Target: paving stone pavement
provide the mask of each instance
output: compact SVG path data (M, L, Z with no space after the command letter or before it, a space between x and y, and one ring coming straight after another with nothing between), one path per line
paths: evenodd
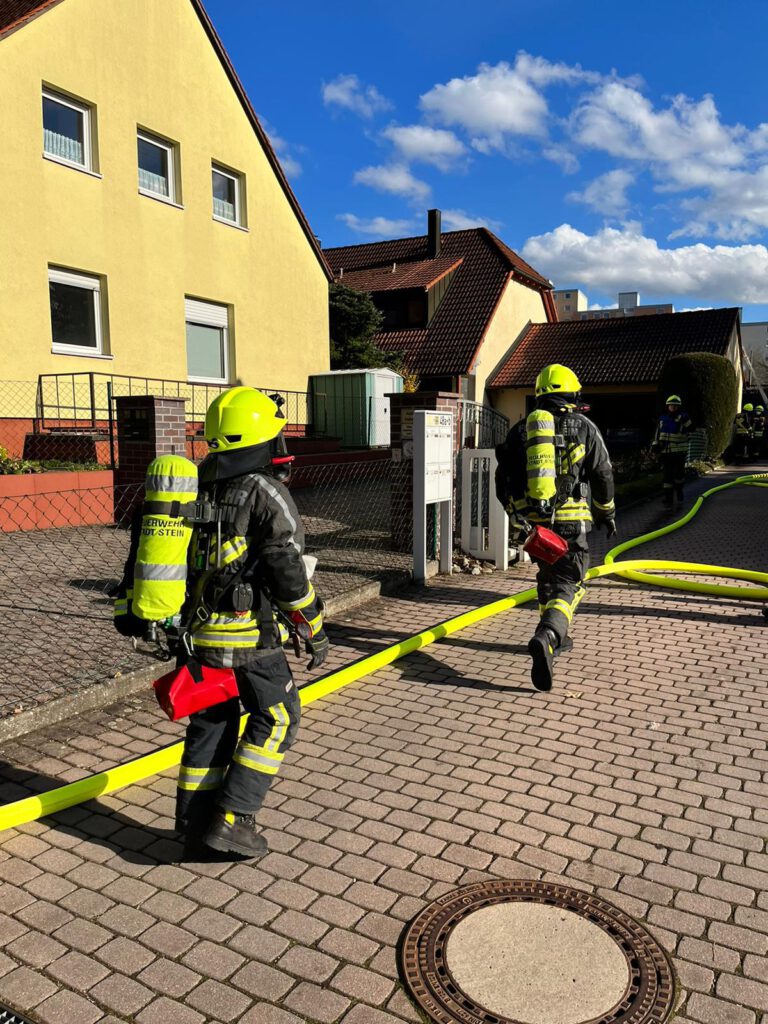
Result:
M575 650L558 661L556 685L549 695L531 690L524 647L536 618L532 608L514 609L447 638L306 709L301 732L260 815L272 851L259 863L184 863L173 832L173 771L0 836L0 1000L46 1024L229 1024L391 1024L420 1021L398 982L394 950L406 923L430 901L457 885L491 877L544 878L597 892L646 923L673 957L680 984L679 1024L768 1024L768 783L768 706L764 660L768 631L757 604L654 589L609 579L591 585L574 623ZM182 728L167 722L147 695L25 737L0 749L0 800L9 800L100 769L178 738ZM426 588L371 602L333 625L333 668L459 612L529 585L530 566L486 576L436 579ZM740 487L711 499L690 527L641 548L641 555L768 569L764 531L767 490ZM624 537L664 521L654 504L632 509L619 522ZM691 495L729 477L721 474L692 486Z

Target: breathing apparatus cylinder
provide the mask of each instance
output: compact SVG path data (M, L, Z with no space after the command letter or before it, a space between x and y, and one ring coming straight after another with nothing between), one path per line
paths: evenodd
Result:
M557 478L556 425L554 415L546 409L536 408L526 417L526 497L530 506L538 507L542 513L553 511L558 493ZM552 564L559 560L568 551L568 541L542 525L529 527L523 547L531 557Z
M157 621L173 617L180 612L186 598L187 556L193 529L184 518L180 506L196 501L198 490L198 474L196 465L186 458L176 455L163 455L152 461L148 467L145 486L145 500L134 572L132 608L135 615L144 620Z
M556 434L555 416L547 410L536 408L526 417L526 472L527 476L526 495L531 502L543 505L552 503L557 495Z

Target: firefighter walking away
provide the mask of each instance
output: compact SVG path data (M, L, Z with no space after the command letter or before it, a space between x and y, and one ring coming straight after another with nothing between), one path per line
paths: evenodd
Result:
M543 527L552 529L563 540L553 562L542 558L539 547L533 557L538 567L537 581L540 621L527 647L532 660L531 677L534 686L543 692L552 689L554 657L573 647L568 635L572 618L585 593L584 578L589 566L588 534L593 524L606 526L608 538L616 534L613 473L608 451L595 424L577 410L581 386L574 372L559 363L545 367L536 378L534 410L511 429L505 442L497 448L496 493L510 516L512 528L520 537Z
M219 394L206 413L205 438L211 451L199 466L199 493L193 477L186 485L161 475L151 496L162 500L144 503L144 522L161 522L163 512L191 525L187 558L163 546L171 532L178 548L180 531L163 528L147 565L132 551L115 611L118 630L131 634L133 620L157 618L171 610L173 600L160 594L162 588L187 576L181 590L179 664L201 669L232 669L239 695L190 714L178 780L175 824L186 840L189 854L203 843L217 851L260 857L267 853L267 844L254 820L300 726L300 699L281 643L291 634L305 646L310 668L318 668L326 658L329 643L323 628L322 604L307 576L303 555L304 531L296 506L283 482L290 461L281 432L286 422L276 400L252 388L236 387ZM244 731L239 737L241 706L249 714ZM162 457L179 461L194 470L194 466L178 456Z

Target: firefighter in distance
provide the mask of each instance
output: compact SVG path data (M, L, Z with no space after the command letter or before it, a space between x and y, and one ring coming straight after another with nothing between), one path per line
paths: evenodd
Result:
M690 434L693 429L693 424L687 413L683 411L681 398L674 394L667 398L665 412L660 416L651 449L660 459L663 475L663 502L665 507L671 509L675 503L681 504L683 500L684 481Z

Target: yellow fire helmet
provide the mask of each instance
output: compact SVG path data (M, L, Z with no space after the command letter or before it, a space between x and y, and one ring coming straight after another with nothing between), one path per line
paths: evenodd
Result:
M275 401L257 389L239 386L227 390L214 399L206 413L204 437L213 452L225 452L262 444L275 438L286 425L286 420Z
M743 406L742 412L749 413L753 412L753 405L752 403L748 403Z
M671 395L667 398L666 403L667 405L674 404L681 405L683 400L677 395Z
M755 411L759 414L763 414L764 412L764 407L761 405L757 405Z
M535 387L535 395L539 396L552 393L576 394L581 391L581 384L573 371L561 364L551 364L543 369L536 378Z

